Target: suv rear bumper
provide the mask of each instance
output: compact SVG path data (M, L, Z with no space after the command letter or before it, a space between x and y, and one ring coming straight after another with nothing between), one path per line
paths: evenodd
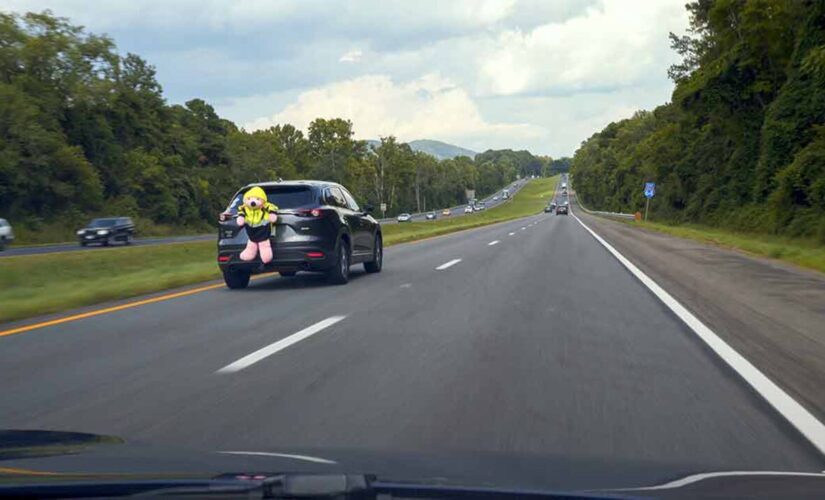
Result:
M254 274L263 272L286 271L324 271L335 265L335 248L328 248L317 245L294 244L284 243L277 244L273 243L273 261L263 266L259 256L251 261L242 261L239 256L245 247L236 245L219 247L218 254L218 264L221 271L234 270L247 270ZM323 253L323 256L315 256L311 254Z

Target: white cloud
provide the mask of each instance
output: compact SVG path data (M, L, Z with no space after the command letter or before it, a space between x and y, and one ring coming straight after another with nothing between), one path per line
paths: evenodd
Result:
M247 129L259 129L282 123L290 123L304 130L313 119L339 117L352 120L357 138L364 139L392 135L403 141L426 138L453 141L475 148L502 147L531 140L542 133L539 128L524 124L508 123L491 123L484 119L468 93L449 80L436 74L430 74L398 85L385 75L369 75L335 83L301 93L296 100L271 117L256 119L246 125Z
M429 138L460 141L468 147L520 147L540 153L569 154L589 135L630 110L649 108L667 100L673 88L665 69L679 57L668 47L667 32L683 32L688 22L683 0L384 0L140 0L107 0L89 8L89 0L0 0L0 10L21 12L48 8L95 33L109 33L122 52L135 52L154 65L168 101L178 103L198 96L213 104L222 116L245 124L300 120L341 115L351 118L360 137L394 134L408 139ZM449 83L435 91L428 87L430 79Z
M667 35L669 31L681 31L687 23L683 0L651 0L628 2L620 0L604 0L601 4L563 22L544 24L526 32L519 30L506 30L496 34L496 39L478 54L479 73L482 79L482 92L500 95L563 90L569 91L619 87L658 77L663 79L665 67L677 57L668 48Z
M339 59L339 62L351 63L355 63L360 62L363 52L359 49L353 49L343 54Z

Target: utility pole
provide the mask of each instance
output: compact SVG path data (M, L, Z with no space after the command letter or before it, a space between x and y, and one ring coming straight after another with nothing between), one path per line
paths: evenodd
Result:
M417 212L419 213L421 212L420 193L420 171L418 162L416 162L416 177L415 188L416 194Z

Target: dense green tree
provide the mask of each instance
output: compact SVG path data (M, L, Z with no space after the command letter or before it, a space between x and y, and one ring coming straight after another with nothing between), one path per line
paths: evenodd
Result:
M588 139L576 153L571 167L580 199L593 207L634 212L643 206L642 186L645 181L657 181L656 216L675 221L696 221L735 228L816 237L825 243L825 209L820 202L825 175L822 168L822 127L825 123L825 3L818 1L772 0L698 0L687 5L691 20L688 36L671 36L671 44L684 58L669 71L676 83L672 103L608 126Z
M520 175L540 172L545 162L525 151L488 151L475 161L466 157L440 161L388 136L375 149L354 138L352 122L338 118L313 120L305 134L290 124L280 124L265 130L245 131L219 116L211 105L197 98L180 105L167 105L153 67L134 53L121 56L109 38L92 35L47 11L22 15L0 14L0 215L28 227L49 224L50 231L67 235L87 216L121 214L134 216L141 223L201 227L212 222L238 187L256 181L308 178L343 182L363 204L388 203L388 215L464 203L466 188L488 194Z

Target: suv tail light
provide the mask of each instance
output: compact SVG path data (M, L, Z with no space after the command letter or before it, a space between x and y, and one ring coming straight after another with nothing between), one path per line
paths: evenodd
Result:
M304 209L296 211L296 215L304 217L321 217L324 213L322 209L316 208L311 209Z

